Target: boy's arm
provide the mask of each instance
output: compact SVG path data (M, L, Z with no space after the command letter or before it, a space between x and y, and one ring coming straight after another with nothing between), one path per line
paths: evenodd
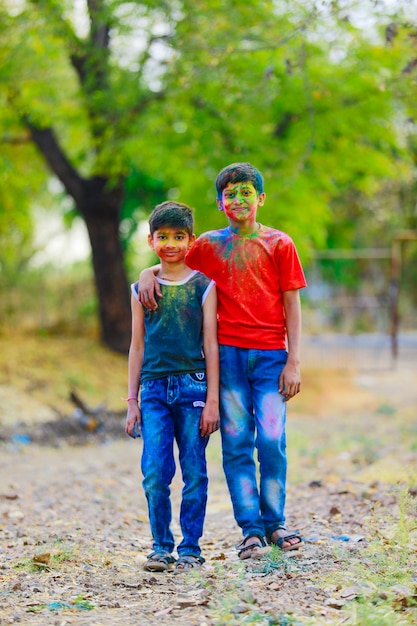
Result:
M299 290L283 291L283 299L286 321L286 326L288 349L288 357L287 362L282 371L279 381L279 391L284 397L284 401L287 401L299 393L301 384L300 365L301 318L301 305L300 301Z
M217 297L215 288L213 285L203 305L203 346L206 363L207 385L207 390L206 403L201 415L200 424L200 431L202 436L208 436L217 430L220 426L219 405L219 356L217 336Z
M162 297L161 287L155 277L161 267L160 263L149 268L144 269L140 274L138 286L138 292L139 302L149 310L154 310L158 308L157 301L156 303L155 295Z
M131 299L132 321L132 336L129 350L128 365L128 389L127 400L128 404L125 431L130 436L134 438L138 435L133 432L136 424L139 431L141 424L141 415L138 403L138 397L140 376L143 363L144 345L144 313L141 303L140 305L132 294Z

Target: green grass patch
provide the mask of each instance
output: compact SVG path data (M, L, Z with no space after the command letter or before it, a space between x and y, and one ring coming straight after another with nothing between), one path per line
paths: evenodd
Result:
M49 550L47 547L43 547L42 552L38 551L33 557L28 557L18 561L14 566L14 569L24 571L28 573L33 573L41 571L52 571L59 570L63 564L78 562L78 552L73 548L64 545L60 545L60 542L54 542L54 544Z
M396 489L395 496L398 501L398 518L391 514L386 505L376 505L372 517L368 522L372 539L366 548L355 554L338 551L338 557L342 562L342 567L332 572L330 580L321 581L321 585L331 584L337 591L353 586L357 591L357 597L347 602L343 608L344 617L343 624L350 626L391 626L395 624L417 624L417 583L415 575L417 568L417 523L416 519L417 509L416 500L410 493L408 484Z

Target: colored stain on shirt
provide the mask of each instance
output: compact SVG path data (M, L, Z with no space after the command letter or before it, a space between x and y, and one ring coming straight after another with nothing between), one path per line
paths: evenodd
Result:
M158 299L158 309L151 311L144 309L145 338L144 360L141 375L141 381L148 380L171 375L196 372L205 370L205 362L203 354L203 316L202 307L206 296L213 285L211 280L199 272L194 271L185 280L175 283L159 280L163 297ZM137 283L131 286L133 293L137 299Z
M215 281L217 286L219 327L218 331L219 343L241 347L267 349L285 349L286 328L282 293L287 290L299 289L307 285L296 249L290 237L281 231L261 226L255 237L241 237L233 233L231 227L207 233L198 238L187 254L186 261L188 266L203 272Z

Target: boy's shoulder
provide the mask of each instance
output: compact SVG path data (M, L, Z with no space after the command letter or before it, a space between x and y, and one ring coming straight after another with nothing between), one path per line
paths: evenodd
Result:
M192 274L189 277L189 281L191 281L195 283L204 287L208 286L209 284L213 282L209 277L204 274L204 273L197 270L193 270Z
M271 226L265 226L260 223L259 236L266 242L279 248L294 245L294 242L291 236L283 231L278 229Z
M261 223L257 223L259 224L259 230L260 234L272 234L276 236L285 236L283 237L289 236L285 232L275 227L269 226Z
M171 281L160 278L156 275L156 279L163 289L164 286L169 288L172 287L190 286L191 287L195 285L204 286L208 285L212 281L204 273L196 269L192 269L188 275L184 278L180 280L176 281Z
M222 240L227 237L231 235L230 227L225 227L225 228L207 231L203 233L198 237L197 241L203 242L212 241L217 241Z

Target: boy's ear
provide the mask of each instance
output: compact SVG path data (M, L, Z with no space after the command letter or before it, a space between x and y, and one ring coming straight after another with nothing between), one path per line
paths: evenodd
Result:
M190 248L194 243L196 239L196 235L193 233L194 234L190 235L189 239L188 248Z
M219 211L223 211L224 210L223 208L222 199L218 198L216 198L216 200L218 208Z
M151 234L148 234L148 243L149 247L153 250L154 249L153 238Z
M258 197L258 206L263 206L264 203L266 198L266 195L263 191Z

